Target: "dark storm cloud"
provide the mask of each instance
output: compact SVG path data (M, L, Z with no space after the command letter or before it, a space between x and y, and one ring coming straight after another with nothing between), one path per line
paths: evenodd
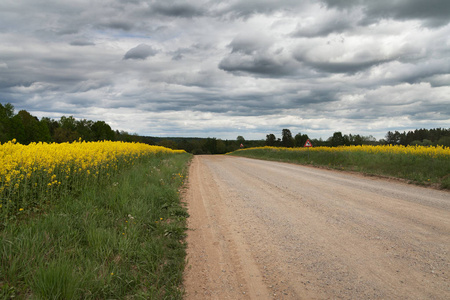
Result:
M370 45L360 45L359 48L353 47L345 47L342 41L338 43L328 43L328 45L319 45L306 47L303 45L294 50L293 57L298 61L309 67L321 72L328 73L344 73L349 75L366 70L370 68L393 60L395 58L386 58L372 49L368 49Z
M204 45L195 44L189 47L178 48L177 50L168 52L172 57L172 60L177 61L182 60L186 56L194 54L195 55L199 50L202 51L209 49L210 48Z
M428 82L430 77L442 75L450 74L450 65L447 60L432 60L415 64L414 67L410 67L399 74L399 81L413 84L414 83L419 83L424 81Z
M336 90L333 88L328 87L324 87L322 88L313 90L306 96L300 99L301 103L304 104L317 104L322 105L328 102L333 102L339 100Z
M293 37L316 37L327 36L332 33L342 33L346 31L355 27L355 23L356 21L352 15L345 15L335 13L331 15L325 15L321 18L315 18L314 21L306 24L298 24L296 29L292 34Z
M298 66L296 64L290 57L285 55L282 48L276 48L272 41L268 38L261 35L251 34L238 35L228 46L231 50L231 53L220 62L218 66L221 70L236 74L252 74L256 76L279 77L293 75L296 71Z
M79 30L74 28L65 28L60 30L56 33L59 35L73 35L79 33Z
M179 53L175 53L172 57L172 60L177 61L183 59L184 56L183 55L181 52L177 52Z
M267 50L272 45L272 41L266 37L259 36L255 33L256 34L251 34L241 35L237 36L228 46L232 49L231 53L242 53L247 55L251 55L251 54L262 50L263 51Z
M124 55L124 60L130 59L134 59L145 60L147 57L156 55L159 52L150 46L145 44L141 44L131 49Z
M332 8L347 9L355 7L362 7L367 23L372 23L382 19L390 18L399 20L418 19L423 20L427 26L442 26L448 24L450 21L450 1L446 0L429 0L425 1L421 0L398 0L400 1L382 0L375 1L369 0L349 0L351 1L342 0L338 1L334 0L321 0L328 5L327 6Z
M84 40L75 40L71 42L70 41L70 45L75 46L93 46L96 44L90 41Z
M303 6L306 1L288 0L268 0L264 1L256 0L249 0L245 1L236 1L226 2L222 4L224 5L213 12L215 13L225 15L229 14L234 17L241 18L246 18L250 17L255 14L270 14L274 12L281 11L289 11L293 9L297 9Z
M100 79L90 79L82 81L81 81L72 88L73 89L68 91L71 93L85 93L89 91L100 89L104 87L110 86L114 83L106 78L102 78Z
M180 101L176 104L162 103L158 104L158 109L165 110L179 110L182 105L184 109L188 109L207 113L211 112L221 114L225 114L229 116L262 116L275 113L279 113L286 107L280 103L276 108L273 104L273 99L281 96L278 92L271 94L263 94L255 92L256 93L246 93L238 95L220 95L208 93L195 93L191 96L194 96L193 101L186 102Z
M185 3L180 1L175 2L169 1L162 1L154 3L151 7L151 10L153 13L160 14L165 16L174 17L191 18L203 15L205 12L204 8L193 5L189 3Z
M308 61L301 57L297 57L298 60L304 62L306 65L311 67L320 71L331 73L339 73L354 74L380 64L388 62L388 60L376 60L356 62L341 62L335 63L337 62L313 61Z
M279 59L275 56L267 54L245 55L238 53L236 54L231 54L219 63L219 68L225 71L230 72L235 74L248 73L252 74L256 76L279 77L292 75L296 72L297 68L291 61L283 59L284 58Z
M111 20L109 21L104 23L100 23L99 25L100 27L104 27L112 29L117 29L125 31L129 31L133 29L134 26L135 25L127 20Z

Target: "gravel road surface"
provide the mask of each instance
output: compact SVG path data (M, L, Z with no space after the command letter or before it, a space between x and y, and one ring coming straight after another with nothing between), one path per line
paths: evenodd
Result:
M184 196L190 215L188 222L188 261L185 273L186 299L450 299L450 193L372 177L283 163L227 156L195 156L190 167L188 186Z

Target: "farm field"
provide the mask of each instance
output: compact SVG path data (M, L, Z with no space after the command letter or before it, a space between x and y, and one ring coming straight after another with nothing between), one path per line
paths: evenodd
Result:
M190 166L188 191L185 196L190 216L188 220L188 263L185 276L186 299L450 299L449 271L450 191L432 189L383 178L362 176L358 174L278 162L227 156L195 156Z
M269 160L288 162L348 171L354 171L370 175L387 176L387 177L403 179L411 183L439 188L450 189L450 148L439 146L400 146L384 145L374 146L364 145L361 146L321 147L302 148L260 147L243 149L230 153L230 155Z
M108 298L176 299L223 298L235 299L388 298L396 299L421 298L448 299L449 294L448 278L450 217L449 192L410 185L390 179L366 176L340 171L345 170L405 179L418 184L448 189L449 149L437 147L353 147L300 149L263 147L241 150L226 156L195 156L188 172L187 164L193 156L182 151L136 143L80 142L56 144L37 143L25 146L12 142L0 145L0 209L2 220L0 227L0 298L6 298L102 299ZM180 194L188 174L190 179L183 198L189 211L181 203ZM234 155L299 163L305 166L245 158ZM311 168L324 165L327 169Z
M0 145L1 180L0 193L0 209L2 220L0 231L0 298L77 299L137 298L148 299L182 299L181 286L185 255L185 246L183 242L187 212L180 202L179 194L186 177L186 165L192 156L182 151L175 151L162 147L131 143L113 142L81 142L58 144L37 143L25 146L12 142Z

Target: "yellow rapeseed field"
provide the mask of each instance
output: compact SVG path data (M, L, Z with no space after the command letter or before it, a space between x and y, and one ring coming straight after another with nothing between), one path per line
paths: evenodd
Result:
M89 182L105 180L122 167L127 165L134 164L136 160L160 153L168 153L185 152L181 150L173 150L163 147L137 143L113 142L109 141L97 142L86 142L82 141L58 144L54 143L34 143L27 145L18 144L13 140L0 146L0 212L4 217L16 212L20 212L27 208L39 206L42 201L48 201L57 194L66 193L82 188Z
M372 145L364 145L360 146L321 147L299 148L263 147L243 149L232 153L232 155L240 155L248 157L313 165L320 166L326 166L335 169L356 171L371 174L405 179L414 183L432 185L445 189L450 189L450 148L442 146L416 146Z
M450 148L441 146L411 146L389 145L361 145L359 146L322 147L298 148L272 147L267 146L243 149L237 151L242 151L254 149L270 149L274 151L278 151L282 150L287 151L306 151L329 152L361 152L377 154L378 153L404 154L424 156L435 158L439 157L442 158L450 158Z

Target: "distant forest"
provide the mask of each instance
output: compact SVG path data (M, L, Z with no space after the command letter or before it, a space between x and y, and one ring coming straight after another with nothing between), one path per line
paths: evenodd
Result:
M72 116L62 116L59 121L45 117L40 120L25 110L22 110L15 114L13 105L9 103L2 105L0 102L0 143L4 143L16 138L17 142L25 145L34 142L54 142L58 143L71 142L80 139L86 141L100 141L105 140L143 143L162 146L174 149L181 149L194 154L221 154L234 151L242 147L274 146L291 147L302 147L309 138L313 146L327 146L334 147L344 145L375 145L380 144L407 145L441 145L450 147L450 129L419 129L401 133L397 131L387 133L384 139L378 141L372 136L366 136L347 134L336 132L328 140L316 139L310 139L308 135L299 133L293 136L289 129L282 129L281 137L277 138L274 134L266 134L266 140L246 140L241 135L234 140L225 140L213 138L167 137L162 138L158 137L141 136L123 131L113 130L105 121L77 120Z

